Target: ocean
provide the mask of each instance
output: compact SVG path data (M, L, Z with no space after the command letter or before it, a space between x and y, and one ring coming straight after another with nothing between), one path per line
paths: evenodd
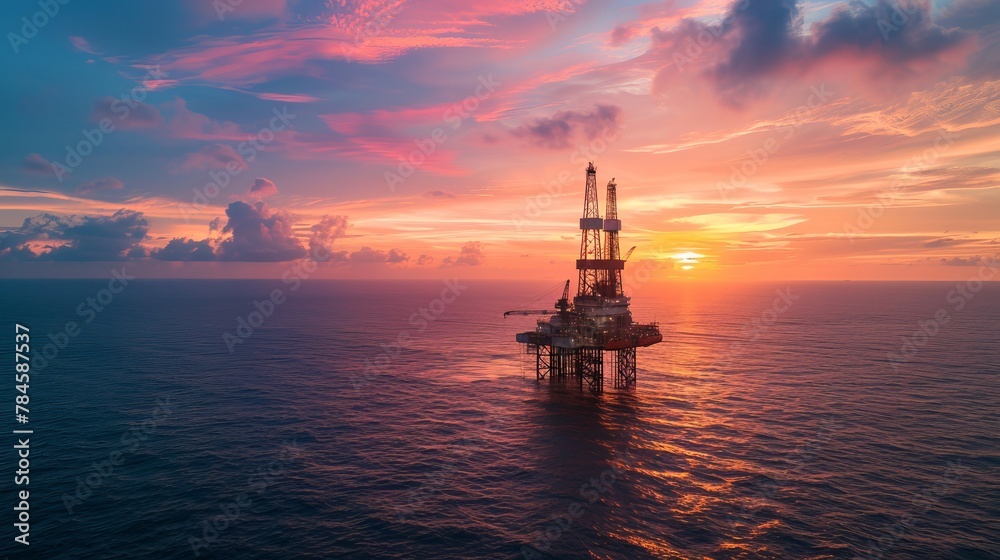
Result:
M503 310L552 306L560 287L554 282L420 281L306 281L295 290L281 281L138 280L108 291L108 280L7 280L0 283L10 368L16 322L30 328L32 355L27 424L7 419L8 428L30 430L30 492L30 545L17 543L16 434L2 454L7 533L1 553L14 558L434 559L895 558L986 559L1000 556L1000 284L829 282L777 284L666 283L636 286L632 310L637 320L660 322L665 343L639 350L637 388L594 396L573 385L535 383L533 365L512 341L516 332L533 328L535 317L503 317ZM8 374L8 400L20 394Z

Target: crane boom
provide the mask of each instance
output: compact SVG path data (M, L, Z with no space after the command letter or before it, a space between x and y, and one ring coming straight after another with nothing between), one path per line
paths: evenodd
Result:
M567 311L571 306L568 301L570 285L570 280L567 280L564 287L561 298L555 303L555 308L562 312ZM553 314L553 310L512 310L504 312L504 317L511 315L536 315Z
M555 307L561 311L567 311L570 306L568 298L569 296L570 282L567 278L561 298L556 302Z
M504 317L507 317L509 315L545 315L552 314L555 312L552 310L512 310L504 312Z

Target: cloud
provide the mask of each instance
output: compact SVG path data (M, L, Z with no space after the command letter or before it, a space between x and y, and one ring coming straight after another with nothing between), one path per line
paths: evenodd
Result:
M409 261L410 257L402 250L394 248L387 251L377 249L367 246L363 246L359 250L353 251L344 250L330 253L330 257L326 261L335 265L347 265L352 264L361 265L384 264L399 264Z
M400 263L410 260L409 259L408 255L404 252L398 249L392 248L389 252L386 258L386 262L391 264Z
M550 117L537 118L511 131L514 136L528 140L532 144L552 149L564 149L570 147L575 140L592 140L606 130L618 130L621 112L620 108L612 105L596 104L592 112L572 111L561 111Z
M116 261L125 259L129 254L134 254L148 233L148 223L141 212L122 209L109 216L58 216L46 213L25 220L21 227L0 235L0 260L100 261Z
M73 47L80 51L90 54L100 54L100 52L91 45L85 38L78 36L70 36L69 39Z
M954 266L965 267L978 266L984 262L984 258L978 255L971 257L961 257L943 258L939 259L940 264L944 266Z
M310 227L309 254L293 230L293 217L288 213L270 209L261 201L250 203L239 201L230 204L226 211L227 219L224 225L219 217L210 223L210 232L219 235L217 239L194 240L185 238L173 238L164 248L152 251L151 256L156 259L174 261L227 261L250 262L282 262L319 254L319 248L329 252L334 240L344 235L347 227L347 218L343 216L325 216L320 222ZM348 260L345 252L331 253L330 262L339 262Z
M941 25L948 27L955 27L976 32L980 47L979 50L971 55L966 74L971 77L988 77L994 79L1000 76L1000 64L996 64L1000 57L1000 4L994 0L957 0L944 8L940 21Z
M235 123L228 121L216 121L203 114L190 110L187 105L187 101L179 97L175 97L172 101L162 105L168 112L170 118L165 128L169 135L176 138L200 140L230 141L239 142L246 141L249 135L245 132Z
M922 243L923 246L929 248L945 247L964 243L963 241L952 238L941 238L928 241Z
M425 254L421 254L417 261L417 266L424 266L432 264L434 261L433 257Z
M308 94L288 93L279 93L253 92L253 95L261 99L271 101L275 101L287 103L309 103L319 101L322 99Z
M970 44L971 35L959 29L949 29L932 21L929 4L924 0L907 1L905 20L896 15L894 2L879 0L870 6L860 2L838 5L828 18L812 24L809 34L801 32L804 22L798 0L739 0L732 4L723 22L709 24L688 18L668 30L653 28L653 56L661 56L665 65L654 79L654 93L663 93L672 85L690 79L690 75L677 71L687 65L701 68L699 75L712 84L721 98L731 105L738 106L748 99L768 92L771 84L804 75L826 64L836 65L850 59L851 74L895 81L926 76L937 67L945 72L954 69L950 57Z
M625 44L635 37L638 33L638 29L634 26L620 25L614 28L610 34L608 43L612 46L617 47Z
M792 33L801 22L798 18L797 0L746 0L742 5L734 4L730 12L733 23L732 29L737 37L735 46L728 54L728 59L718 65L715 71L716 76L724 85L740 84L749 79L754 78L784 63L786 58L796 48Z
M151 251L150 256L155 259L170 261L213 261L217 259L211 242L209 239L198 241L182 238L175 238L170 240L164 248Z
M310 254L322 254L319 250L329 251L336 239L343 237L348 226L347 216L335 215L328 215L323 217L320 222L310 227L311 236L308 243Z
M401 263L410 259L407 254L398 249L392 249L388 252L370 248L372 247L364 246L360 250L350 253L348 257L349 262L359 264L385 263L394 264Z
M907 98L897 103L884 104L869 111L860 111L832 122L835 126L846 125L846 132L877 135L904 135L913 137L924 133L956 132L993 126L1000 123L1000 81L970 82L961 78L954 78L939 83L925 90L911 92ZM955 137L947 136L945 140L951 141Z
M113 176L109 176L81 183L74 192L81 194L92 194L109 191L122 190L124 185L121 180Z
M137 129L155 127L163 122L163 116L157 108L149 104L130 98L126 101L112 97L102 97L95 102L90 118L94 122L98 122L104 119L109 119L117 129Z
M414 137L410 130L420 130L419 134L426 135L426 130L442 125L442 116L454 110L454 103L444 103L430 106L383 109L361 113L341 113L325 114L321 116L334 135L319 139L315 134L296 152L302 154L313 153L322 157L334 157L362 162L384 163L390 161L397 167L401 158L405 159L416 152L423 160L419 166L421 171L449 175L464 174L454 164L456 151L441 145L435 147L431 153L425 154L414 144Z
M183 161L177 166L180 171L186 171L203 169L208 170L223 169L230 163L234 163L241 169L246 169L247 165L244 159L231 146L223 144L213 144L202 148L197 152L186 155Z
M430 190L432 191L427 191L422 195L427 198L438 199L446 199L455 198L455 194L441 190Z
M221 261L267 262L278 262L298 259L306 256L306 250L293 231L293 220L290 214L282 211L271 211L262 200L251 204L241 201L231 202L226 211L228 220L221 232L227 236L218 244L217 255Z
M354 64L389 63L415 51L453 49L465 53L474 48L497 50L522 47L526 42L551 36L549 16L564 18L583 3L564 0L499 0L491 2L469 2L465 0L449 0L427 3L386 0L357 2L302 0L286 3L257 0L260 5L248 10L245 1L224 14L224 20L232 34L225 36L205 34L186 42L181 47L144 59L147 64L160 64L171 75L183 81L227 87L260 84L291 76L317 76L328 71L341 72L345 61ZM204 23L217 24L219 19L213 6L227 3L187 0L201 5L191 11ZM232 21L237 18L265 19L267 17L279 18L279 23L253 27Z
M250 198L261 199L277 194L278 190L274 183L268 179L259 177L255 179L247 194Z
M22 171L26 173L41 176L50 176L54 177L56 174L51 162L50 162L37 153L29 153L26 157L21 166Z
M916 0L907 4L907 15L902 19L898 18L898 3L886 0L878 0L871 6L860 3L854 3L835 11L831 17L813 26L813 40L805 46L806 64L828 57L853 51L879 60L887 65L906 64L910 62L931 59L955 47L967 39L968 35L956 30L943 28L932 21L929 3Z
M461 249L458 257L447 257L442 260L441 267L464 266L478 266L484 263L485 259L485 255L482 247L482 243L478 241L473 241L465 244Z
M1000 4L994 0L956 0L943 9L940 20L940 24L946 27L958 27L964 29L975 30L1000 26Z

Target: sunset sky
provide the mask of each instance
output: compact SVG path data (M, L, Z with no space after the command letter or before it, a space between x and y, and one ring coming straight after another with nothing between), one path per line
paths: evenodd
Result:
M321 245L333 253L314 276L335 278L570 278L574 273L587 160L596 162L603 214L604 187L613 176L618 185L622 251L638 246L628 266L647 261L660 279L965 279L975 274L979 260L1000 254L1000 1L674 0L612 3L570 0L424 1L190 0L146 3L38 0L5 3L3 18L0 171L0 276L102 276L125 260L133 274L151 277L274 277Z

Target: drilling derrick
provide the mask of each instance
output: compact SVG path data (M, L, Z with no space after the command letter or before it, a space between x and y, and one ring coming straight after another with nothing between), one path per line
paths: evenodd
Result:
M571 379L578 380L581 388L585 385L595 394L603 391L605 359L609 358L616 388L630 388L636 385L636 349L662 342L662 336L656 323L635 323L628 306L631 299L623 294L622 270L634 247L622 259L620 255L618 237L622 224L617 213L617 185L613 179L607 184L607 217L603 220L599 214L595 167L591 162L586 169L586 184L583 216L580 220L581 248L576 265L579 275L577 294L571 305L568 300L570 281L566 281L562 297L556 302L554 315L552 310L510 310L503 315L552 315L546 320L539 320L534 331L518 333L515 340L525 345L526 353L535 355L536 379L554 381Z
M621 222L618 218L617 212L616 191L617 186L613 177L607 186L606 217L603 222L603 229L605 233L605 254L609 262L614 263L622 262L622 268L609 268L605 282L604 293L605 297L616 297L623 296L622 289L622 270L625 261L620 260L618 233L621 229Z
M578 289L577 296L596 296L600 293L603 276L600 266L602 250L601 233L603 222L599 213L596 174L596 169L591 161L586 171L586 184L583 216L580 220L581 238L580 255L576 265L579 272Z

